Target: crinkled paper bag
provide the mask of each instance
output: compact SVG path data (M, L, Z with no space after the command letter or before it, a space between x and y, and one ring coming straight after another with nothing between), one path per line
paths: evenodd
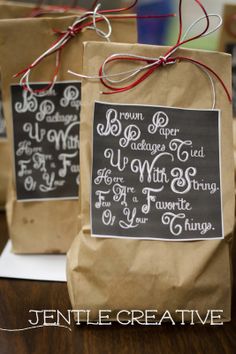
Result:
M78 198L74 200L54 200L18 201L16 194L16 183L14 169L12 167L10 188L7 203L7 213L9 233L13 246L13 251L17 253L63 253L67 251L77 232L78 204ZM2 96L10 147L10 152L12 159L11 163L14 167L13 121L11 104L10 85L19 83L19 78L15 80L12 76L29 65L48 48L57 38L53 30L65 31L75 21L76 17L65 17L50 19L21 19L4 21L0 22L0 52L5 54L0 56L0 64L2 72ZM69 69L82 73L82 67L83 41L94 41L99 37L93 30L85 30L70 41L62 51L60 69L57 81L64 83L68 81L76 82L76 78L67 73ZM124 39L129 42L136 42L136 19L117 19L111 21L112 29L111 41L120 41ZM32 73L30 80L34 83L49 81L55 69L55 56L52 55L40 64ZM102 23L100 28L106 31L106 24Z
M81 163L80 206L80 230L68 253L67 274L69 293L73 309L91 309L90 318L96 321L99 317L99 310L111 310L110 319L116 320L117 311L137 309L141 310L156 309L162 315L167 309L177 321L182 319L175 313L176 309L198 310L200 316L206 315L208 309L223 309L222 321L229 321L231 316L231 293L232 289L231 258L230 252L234 222L233 144L232 139L232 120L231 105L221 85L215 80L216 94L216 107L221 113L221 122L220 139L223 227L224 231L223 238L210 240L168 242L164 240L152 240L125 238L110 238L109 236L91 237L91 180L93 120L95 101L104 103L147 105L193 109L212 109L212 93L210 80L200 69L187 61L160 68L135 88L126 92L103 96L102 91L108 91L98 80L83 80L82 84L81 143L80 155ZM84 56L84 75L92 76L97 73L101 65L108 56L118 53L127 53L156 58L165 54L168 48L134 44L85 43ZM178 49L178 55L190 57L207 65L220 74L227 87L231 87L231 60L229 54L186 49ZM134 68L135 63L126 62L125 65L117 66L114 73ZM80 319L86 321L86 316L80 313ZM157 239L163 236L156 234Z

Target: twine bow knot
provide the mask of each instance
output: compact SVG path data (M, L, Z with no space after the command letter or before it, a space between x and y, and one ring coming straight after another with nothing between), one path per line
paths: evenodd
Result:
M175 56L174 55L184 44L209 35L218 30L222 24L222 17L216 14L208 14L200 0L194 0L201 9L204 15L192 23L183 35L182 14L182 0L179 0L179 32L176 44L169 49L164 55L157 58L148 57L126 53L121 53L113 54L106 58L99 70L99 75L90 76L78 74L69 70L68 72L79 77L90 79L99 79L104 86L109 90L101 93L106 94L112 94L124 92L134 88L135 87L145 80L157 70L161 67L165 67L170 64L174 64L178 62L188 62L193 64L203 71L205 73L211 84L213 95L213 103L212 108L214 109L216 101L216 92L213 77L218 80L225 92L230 102L233 100L230 93L224 82L219 75L219 74L206 64L194 59L190 57L180 56L179 55ZM111 66L107 69L107 64L116 64L118 62L126 62L124 61L133 62L133 64L142 63L142 65L139 64L136 68L117 73L109 73ZM206 25L203 31L193 37L187 38L192 29L202 20L206 20ZM215 27L209 30L210 24L210 18L217 18L219 22ZM120 83L132 81L125 86L119 86Z

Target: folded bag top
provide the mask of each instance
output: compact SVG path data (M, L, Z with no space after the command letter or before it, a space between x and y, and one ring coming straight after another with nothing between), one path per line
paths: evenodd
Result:
M35 11L36 5L25 3L19 3L8 1L2 1L0 4L0 18L1 20L21 18L27 18L35 16L48 16L52 17L59 16L71 15L74 13L79 13L79 11L76 11L51 8L47 6L42 6ZM7 190L8 186L8 182L10 170L9 155L9 147L8 149L6 130L3 110L1 105L0 112L0 208L5 208ZM0 100L1 102L1 95Z
M20 127L24 119L28 119L27 126L38 123L42 131L47 128L43 127L44 122L37 119L39 111L34 111L35 104L43 104L42 100L49 100L50 105L53 106L53 95L39 98L22 89L19 83L19 78L13 78L14 75L29 65L56 41L59 35L55 30L63 32L69 28L78 17L72 16L58 18L22 19L4 21L0 22L0 52L5 54L0 56L0 63L2 75L2 90L3 102L11 153L11 157L17 157L13 140L13 132L15 143L21 143L17 140L24 133L24 129ZM67 198L60 200L47 200L46 194L44 200L31 201L17 200L15 172L13 168L7 207L7 212L9 231L13 244L13 251L17 253L63 253L67 251L77 231L78 201L78 191L76 191L76 199L72 200ZM83 48L82 44L84 40L98 40L97 32L90 30L86 30L77 35L75 35L63 50L61 56L60 69L57 76L58 85L55 90L64 85L70 86L74 83L78 86L79 82L67 73L68 67L78 71L82 71L82 54ZM135 19L120 19L111 21L112 30L111 41L121 41L125 38L131 42L135 42L137 38ZM55 56L52 55L40 64L33 72L30 78L31 82L43 85L50 80L55 67ZM24 114L24 101L28 96L30 105L27 114ZM102 29L107 30L105 23L98 25ZM34 162L38 166L44 170L39 160ZM14 162L18 163L17 159L12 159L12 167ZM22 112L20 117L15 107ZM65 102L63 110L68 108ZM23 156L22 161L29 158ZM40 148L39 142L36 147ZM14 167L19 168L17 163ZM47 104L44 108L48 108Z
M31 18L46 17L59 17L73 15L80 16L89 10L92 11L96 5L96 2L91 3L91 8L87 9L79 7L61 6L48 6L43 4L39 2L37 4L19 3L9 1L5 1L0 3L0 20L25 18L27 22L27 20ZM0 115L1 123L0 121L1 127L4 123L4 128L0 129L0 186L0 208L5 208L7 188L9 183L10 165L9 149L8 148L6 131L5 127L5 123L2 119L3 110ZM42 46L42 50L47 49ZM51 32L50 34L48 39L51 38ZM18 26L22 26L18 22ZM135 3L133 3L129 6L131 6ZM18 60L19 63L22 62ZM136 32L135 28L134 32ZM131 33L133 33L132 29ZM136 34L135 37L136 40Z

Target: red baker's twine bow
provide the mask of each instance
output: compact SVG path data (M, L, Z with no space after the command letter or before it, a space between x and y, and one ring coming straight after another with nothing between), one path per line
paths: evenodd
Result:
M89 11L85 13L76 19L74 23L65 31L60 31L54 30L55 33L59 34L59 38L53 43L51 47L47 50L33 62L33 63L23 70L14 75L15 78L22 75L20 82L24 90L26 90L34 94L41 96L45 96L53 87L57 79L58 74L60 67L60 61L61 53L67 42L71 40L74 36L86 29L91 29L95 30L97 34L108 40L111 34L112 28L109 20L114 18L114 20L122 18L122 19L139 18L161 18L172 17L176 14L156 15L138 16L134 14L126 15L113 15L113 14L118 13L129 10L137 4L138 0L134 0L131 5L125 8L120 8L112 10L99 10L101 4L97 5L93 11ZM54 73L52 78L49 84L41 89L37 89L33 90L30 86L29 81L29 76L32 70L47 57L56 52L56 64ZM108 32L106 33L101 30L95 25L100 22L105 22L108 28ZM104 15L108 13L113 13L110 15ZM92 18L92 20L88 19Z
M230 102L232 101L231 95L225 84L218 74L208 66L201 62L188 57L180 56L172 56L182 45L215 32L222 24L222 20L219 15L212 14L208 14L206 10L200 1L201 0L193 0L199 5L205 15L192 24L182 39L183 28L182 19L182 0L179 0L179 30L178 39L175 45L170 48L165 54L164 56L157 58L151 58L128 54L116 54L112 55L106 59L100 68L99 72L99 76L97 76L105 87L111 91L101 92L104 94L113 94L127 91L135 87L145 80L160 67L183 61L187 61L197 66L207 74L213 85L214 85L212 79L209 75L213 75L218 80L222 86ZM147 64L136 69L127 71L119 74L107 74L105 71L105 66L110 63L114 63L118 61L143 62ZM202 19L206 19L206 25L203 31L199 34L186 40L185 38L188 32L193 28L195 24L201 21ZM209 32L208 31L210 24L209 17L214 16L220 18L220 24L213 30ZM128 80L140 74L143 70L144 72L135 80L125 86L118 87L114 85ZM119 80L113 80L112 77L126 74L130 74L129 75ZM76 74L70 71L70 73L86 78L86 76Z

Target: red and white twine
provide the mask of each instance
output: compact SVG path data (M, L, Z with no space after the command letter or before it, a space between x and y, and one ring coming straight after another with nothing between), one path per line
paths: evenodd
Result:
M135 18L163 18L175 16L175 14L138 16L133 14L123 15L117 15L117 14L130 9L134 7L138 0L134 0L131 5L125 8L121 8L112 10L100 10L101 4L96 5L97 1L94 2L95 6L94 10L87 11L76 19L72 25L68 27L66 31L53 31L60 36L54 44L43 53L31 64L28 67L14 75L15 78L21 76L20 83L24 89L38 96L45 96L50 93L56 81L57 81L60 65L61 52L69 41L84 30L94 30L97 35L108 41L112 33L112 28L110 20ZM56 62L53 76L49 84L40 89L32 89L30 85L30 77L32 70L38 66L44 59L55 53L56 55ZM96 25L101 22L105 22L107 26L107 31L102 30Z
M145 80L157 70L158 68L185 61L193 64L203 71L207 76L211 83L213 95L213 103L212 108L215 108L216 98L216 92L213 77L219 81L225 92L230 102L232 100L231 95L224 82L217 73L205 64L189 57L175 55L179 48L189 42L209 35L218 30L222 24L222 18L216 14L208 14L200 1L201 0L194 0L201 8L204 14L203 16L199 18L190 25L183 36L182 11L182 0L179 0L179 35L176 44L169 49L164 55L157 58L143 56L125 53L119 53L109 56L103 63L100 68L98 75L92 76L81 75L71 71L68 73L81 77L89 79L99 79L108 90L101 93L106 94L113 94L127 91L135 87ZM116 63L124 62L145 63L144 65L139 65L135 68L130 70L121 72L114 74L108 72L107 65L110 69L112 63L113 67ZM194 27L203 20L206 20L206 25L203 31L192 37L186 39L186 38ZM210 18L217 18L219 22L213 29L209 30L210 24ZM117 85L125 82L130 82L125 86L119 86Z

